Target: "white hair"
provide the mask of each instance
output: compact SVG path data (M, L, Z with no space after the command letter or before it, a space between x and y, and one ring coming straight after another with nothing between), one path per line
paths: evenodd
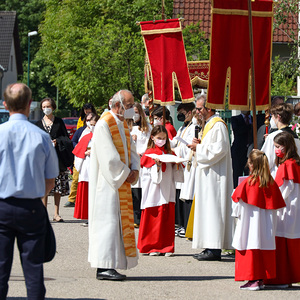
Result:
M114 94L114 96L112 98L111 103L111 107L114 108L116 103L117 103L121 102L123 105L123 102L125 99L124 93L122 92L126 92L131 94L132 95L131 91L127 90L128 89L125 89L121 90Z
M141 101L141 103L143 103L149 100L149 96L147 92L146 94L143 95Z

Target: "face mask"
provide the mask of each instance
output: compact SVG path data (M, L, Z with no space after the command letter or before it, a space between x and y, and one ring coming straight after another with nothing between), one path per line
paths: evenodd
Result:
M179 113L177 116L177 120L180 122L184 122L185 120L185 115L183 113Z
M272 119L274 118L271 118L270 123L271 128L273 129L277 129L277 126L274 120Z
M280 158L283 158L285 154L284 152L284 148L282 147L278 148L276 148L275 151L276 156Z
M162 125L162 122L158 119L154 119L154 126L161 125Z
M86 124L89 129L91 127L90 122L91 121L87 121Z
M90 130L93 134L95 127L94 125L93 125L90 126Z
M123 117L126 119L133 119L133 118L135 114L133 106L132 108L128 109L125 110Z
M50 108L44 108L43 111L44 114L48 116L49 115L52 113L52 109Z
M163 140L155 139L157 140L154 140L156 146L161 147L163 147L165 145L166 141L165 139Z
M144 110L144 111L147 117L148 115L149 117L150 112L149 114L149 108L147 106Z
M198 121L194 116L192 119L192 124L196 126L197 124L198 126Z
M135 113L133 117L133 120L135 123L140 120L140 115L137 113Z

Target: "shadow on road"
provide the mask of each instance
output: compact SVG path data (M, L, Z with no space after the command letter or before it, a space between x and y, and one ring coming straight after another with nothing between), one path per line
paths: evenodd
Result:
M234 276L143 276L140 277L127 277L127 281L201 281L227 279L234 279Z

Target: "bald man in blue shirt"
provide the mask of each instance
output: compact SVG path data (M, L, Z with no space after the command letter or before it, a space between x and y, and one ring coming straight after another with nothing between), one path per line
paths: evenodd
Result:
M14 243L16 238L20 254L22 266L25 278L28 300L40 300L45 298L45 291L43 272L43 264L45 257L45 245L46 229L48 214L40 199L54 187L54 181L59 172L57 155L48 134L32 124L27 119L30 113L31 91L24 83L16 83L8 86L4 94L4 106L9 111L10 117L8 121L0 125L0 134L1 138L0 149L0 300L6 299L8 288L8 282L12 264Z

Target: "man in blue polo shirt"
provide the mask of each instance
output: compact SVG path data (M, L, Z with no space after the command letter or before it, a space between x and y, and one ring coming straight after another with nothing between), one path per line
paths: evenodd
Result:
M46 227L48 214L40 199L54 187L54 181L59 172L58 163L56 152L52 145L49 135L27 120L30 111L31 97L31 90L25 84L18 83L7 86L4 95L4 106L11 113L8 121L0 125L0 135L1 139L0 148L0 300L6 299L8 288L8 282L12 264L14 243L16 237L27 289L27 298L33 300L40 300L45 298L45 290L43 272L43 265L45 253L45 245Z

